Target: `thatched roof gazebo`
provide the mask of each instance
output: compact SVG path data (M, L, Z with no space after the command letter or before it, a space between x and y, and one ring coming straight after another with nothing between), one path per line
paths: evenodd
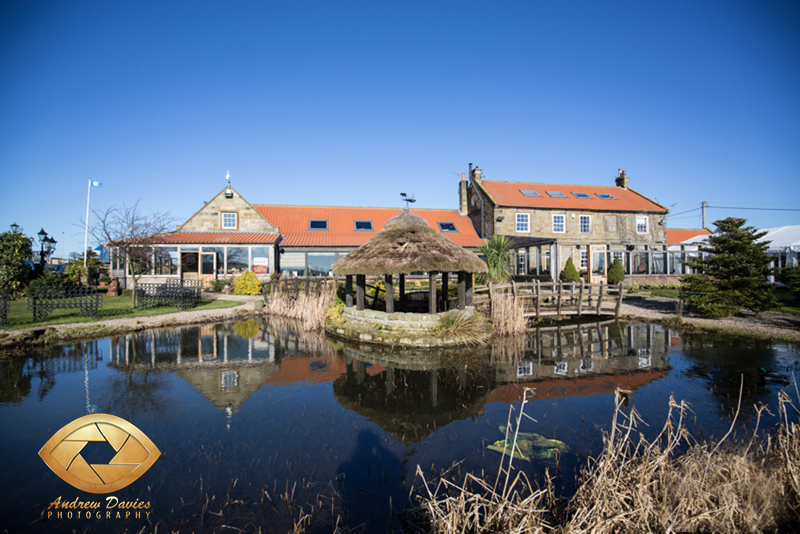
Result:
M449 272L458 273L458 306L460 310L472 304L472 273L487 273L488 269L485 263L475 254L454 243L449 239L429 226L426 220L406 209L390 219L382 230L376 233L368 242L338 260L332 268L333 274L346 276L347 307L353 307L352 290L352 277L356 275L356 305L358 310L364 310L366 275L385 277L386 313L394 313L394 298L393 275L399 274L399 290L401 302L405 297L405 275L417 272L429 272L429 313L437 314L436 290L438 274L442 273L442 286L446 294Z

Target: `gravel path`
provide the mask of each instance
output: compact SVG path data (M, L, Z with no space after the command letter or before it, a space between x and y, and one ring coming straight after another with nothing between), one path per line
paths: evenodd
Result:
M698 316L690 312L684 311L682 318L682 322L706 330L716 330L733 331L768 339L778 339L800 342L800 316L778 312L764 312L758 314L744 310L738 316L721 319L710 319ZM624 298L620 312L623 316L658 321L675 321L678 317L679 300L674 298L654 297L650 296L639 299Z

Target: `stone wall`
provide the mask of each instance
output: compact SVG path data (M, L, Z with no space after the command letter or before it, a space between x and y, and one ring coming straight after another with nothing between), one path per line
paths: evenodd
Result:
M279 232L279 228L273 225L268 221L240 195L234 189L232 198L226 198L223 190L184 223L177 228L182 231L229 232L257 232L274 233ZM222 229L222 212L237 213L237 229Z

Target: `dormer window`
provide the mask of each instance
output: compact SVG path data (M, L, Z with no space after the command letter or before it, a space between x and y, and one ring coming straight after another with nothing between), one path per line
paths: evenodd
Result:
M371 220L355 220L354 225L355 223L355 231L373 231L373 224Z
M309 230L322 231L328 231L328 220L322 219L309 219Z
M437 223L441 232L457 232L456 228L453 222L439 222Z
M237 229L237 212L221 212L221 225L222 229Z

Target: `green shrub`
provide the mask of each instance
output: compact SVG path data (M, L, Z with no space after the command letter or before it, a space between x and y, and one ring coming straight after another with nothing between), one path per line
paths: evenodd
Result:
M256 275L249 271L246 271L236 279L234 286L234 294L239 295L252 295L254 296L261 295L261 285Z
M25 291L27 295L32 294L33 290L40 287L58 287L71 284L70 279L61 273L50 272L42 274L42 275L30 282Z
M796 301L800 303L800 266L782 268L778 273L777 279L788 287L793 294Z
M223 291L226 286L232 285L230 278L219 278L212 281L212 288L215 292L219 292Z
M111 282L111 278L107 276L102 276L104 277L100 277L98 281L101 283L109 283Z
M83 266L83 264L76 261L68 265L65 270L66 274L70 279L74 283L81 283L82 279L87 276L87 268Z
M560 277L562 282L578 282L581 280L580 275L574 265L573 261L570 256L567 260L565 267L561 272Z
M623 282L625 278L624 270L621 262L619 258L615 258L613 263L607 274L607 280L609 284L617 284Z

